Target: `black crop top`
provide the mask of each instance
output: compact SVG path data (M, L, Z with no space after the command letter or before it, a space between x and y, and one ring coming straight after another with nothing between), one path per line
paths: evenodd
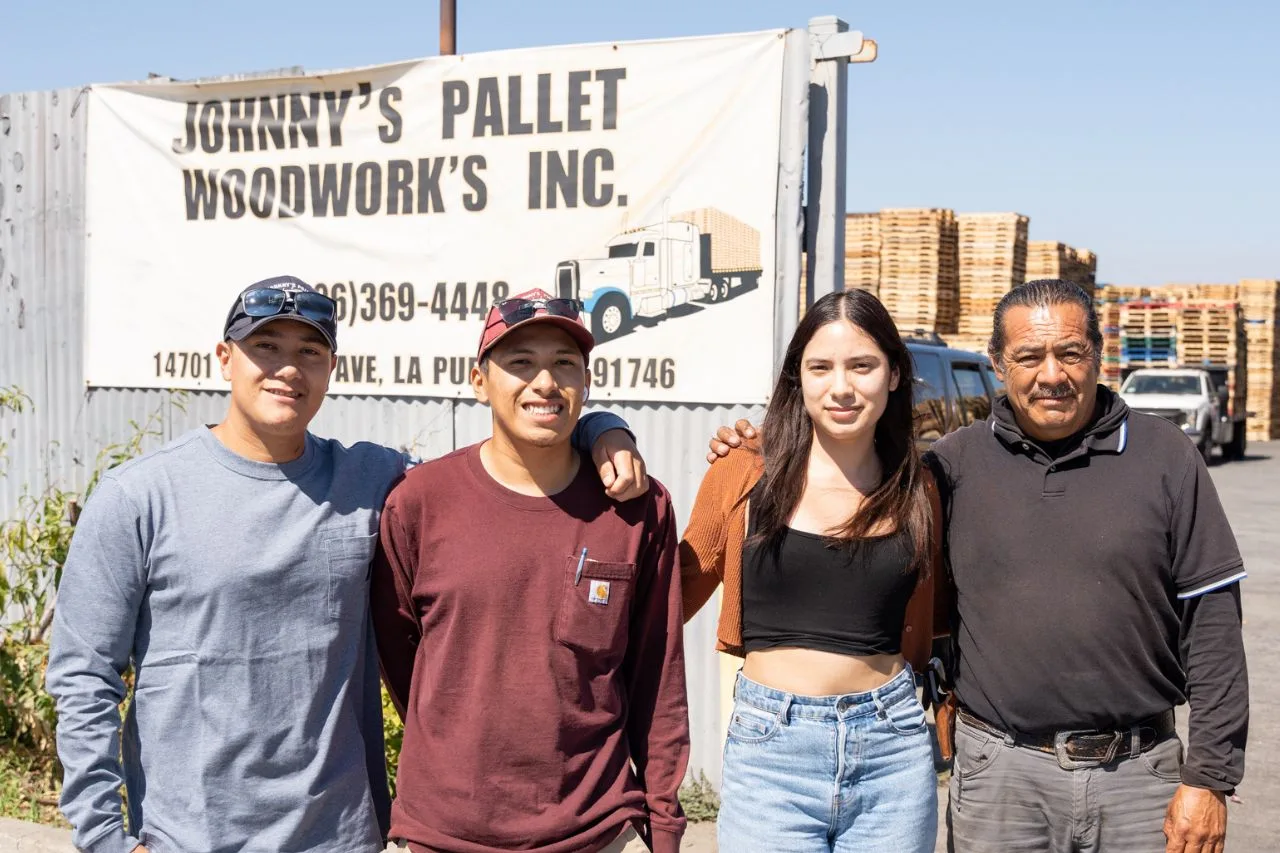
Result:
M913 558L914 546L906 532L862 540L849 547L830 548L821 535L787 529L779 554L759 545L744 546L742 591L744 651L748 652L775 647L797 647L858 656L900 653L906 607L916 585L918 570L905 570ZM749 526L754 535L754 519Z

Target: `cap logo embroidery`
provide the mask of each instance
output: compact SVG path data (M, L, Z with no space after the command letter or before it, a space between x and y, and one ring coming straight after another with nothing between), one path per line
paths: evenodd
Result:
M607 605L609 599L610 589L610 583L606 581L593 581L590 588L589 595L589 604Z

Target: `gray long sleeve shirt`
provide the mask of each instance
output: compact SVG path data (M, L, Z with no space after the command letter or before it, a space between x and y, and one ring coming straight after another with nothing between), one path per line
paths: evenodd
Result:
M159 451L109 472L89 501L79 522L60 587L47 680L59 708L58 748L66 773L62 807L76 829L76 846L92 853L126 853L142 842L154 853L321 851L355 853L380 849L389 802L385 780L378 671L368 612L367 578L378 529L378 513L390 485L406 466L402 454L371 444L342 445L308 436L303 457L282 465L252 462L226 449L208 429L197 429ZM133 661L136 691L120 743L118 705L126 694L121 675ZM127 785L130 835L122 819L118 787Z
M75 844L87 853L128 853L141 842L154 853L361 853L380 850L389 822L378 667L368 610L368 579L383 498L407 465L404 454L370 443L342 444L308 435L303 456L283 465L254 462L229 451L206 427L107 473L84 509L66 563L53 627L47 685L59 709L58 752L65 769L62 809L75 828ZM589 448L604 430L626 426L617 416L599 412L580 421L574 444ZM118 707L127 693L122 674L133 664L136 690L122 730ZM128 791L128 824L122 816L120 786Z

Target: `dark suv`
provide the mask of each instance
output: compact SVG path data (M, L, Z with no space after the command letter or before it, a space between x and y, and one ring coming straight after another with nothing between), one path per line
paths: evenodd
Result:
M916 335L904 338L912 356L916 375L914 392L917 440L922 449L954 429L989 417L994 396L1003 390L1003 385L996 376L986 356L970 351L948 348L940 337Z

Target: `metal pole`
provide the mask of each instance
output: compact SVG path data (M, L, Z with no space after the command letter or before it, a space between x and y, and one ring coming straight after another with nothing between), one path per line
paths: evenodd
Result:
M440 55L456 55L457 28L456 23L456 14L457 0L440 0Z
M808 33L800 28L787 32L783 76L779 169L777 191L777 226L775 268L775 291L774 370L778 370L798 321L801 265L801 254L805 249L802 201L805 166L805 148L808 138L811 53Z
M813 18L808 26L814 58L810 70L810 96L806 236L807 266L806 310L816 299L844 288L844 228L846 193L845 183L848 56L861 48L861 35L848 33L848 23L834 16ZM845 45L851 36L857 41Z

